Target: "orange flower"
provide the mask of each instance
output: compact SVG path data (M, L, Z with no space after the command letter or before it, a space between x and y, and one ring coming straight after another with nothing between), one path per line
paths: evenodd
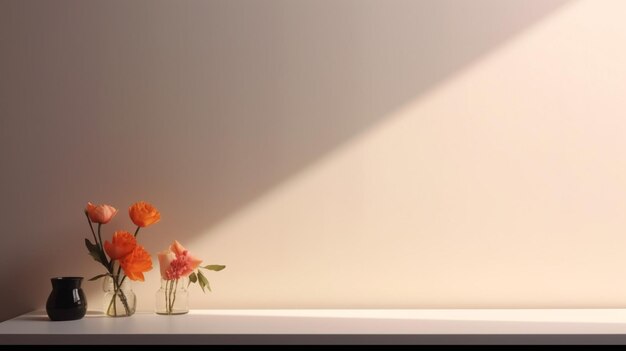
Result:
M130 279L134 281L144 281L144 277L143 273L152 270L152 261L149 253L141 246L137 245L132 252L120 260L120 264L126 276Z
M85 209L91 221L95 223L105 224L109 222L115 215L118 211L114 207L105 204L95 205L90 202L89 201Z
M150 204L143 201L139 201L131 206L129 209L129 215L131 219L134 224L140 227L146 227L152 224L157 223L160 219L160 213L155 207Z
M128 232L124 231L116 231L112 238L112 244L107 240L104 244L104 248L107 254L112 260L116 260L124 257L131 253L135 248L138 245L134 236Z

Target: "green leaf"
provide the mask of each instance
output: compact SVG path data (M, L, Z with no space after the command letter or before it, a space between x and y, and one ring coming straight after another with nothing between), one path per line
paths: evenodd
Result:
M210 292L211 290L208 279L203 275L201 271L198 271L197 275L199 283L204 293L204 288L206 287Z
M188 286L192 283L196 283L198 280L195 272L192 272L189 276L189 281Z
M204 289L206 285L205 280L206 282L206 279L202 274L199 270L197 275L198 279L198 282L204 293Z
M110 276L110 274L106 273L104 274L100 274L88 280L90 281L94 281L107 276Z
M85 244L88 250L90 256L96 261L104 265L102 261L101 253L98 246L92 243L91 243L89 239L85 238Z
M224 265L208 265L200 267L209 270L216 271L220 271L226 268L226 266Z

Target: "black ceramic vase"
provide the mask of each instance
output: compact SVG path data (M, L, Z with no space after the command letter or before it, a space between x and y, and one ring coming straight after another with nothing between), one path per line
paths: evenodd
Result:
M50 319L54 321L61 321L74 320L83 318L87 310L87 302L83 291L81 288L83 277L57 277L51 279L52 286L52 290L48 298L46 305L46 310Z

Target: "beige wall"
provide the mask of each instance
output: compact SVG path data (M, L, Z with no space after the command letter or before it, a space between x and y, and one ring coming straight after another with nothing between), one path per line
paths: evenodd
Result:
M0 0L0 185L2 192L1 299L6 302L0 320L44 305L50 287L47 278L60 275L92 276L102 271L86 254L81 240L89 234L81 212L86 201L109 203L123 209L139 198L153 202L164 213L162 222L141 234L140 241L154 254L176 238L209 263L226 263L226 271L209 275L214 292L205 296L192 289L192 308L527 307L618 307L626 302L624 251L626 244L626 123L623 93L626 89L626 26L621 17L626 8L622 0L547 1L455 0L403 1L14 1ZM159 282L156 268L143 284L135 284L140 310L151 311ZM97 283L84 282L92 309L99 309L101 296ZM131 228L124 210L106 229Z

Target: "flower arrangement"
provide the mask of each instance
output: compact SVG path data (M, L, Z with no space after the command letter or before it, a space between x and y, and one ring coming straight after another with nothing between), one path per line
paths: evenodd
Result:
M157 301L157 313L170 315L175 314L185 313L189 310L184 300L185 305L180 308L176 308L177 296L179 289L179 281L185 278L189 279L187 286L193 283L198 283L204 292L206 287L211 292L209 281L199 268L214 271L222 271L227 266L214 264L201 266L202 260L195 257L176 240L166 250L162 251L157 254L159 260L160 270L162 281L162 293L157 295L158 300L160 295L163 301Z
M112 280L113 288L113 295L105 312L111 316L131 316L134 312L134 301L129 301L122 288L126 278L135 281L144 281L143 273L149 271L153 268L150 254L142 246L137 243L137 239L140 229L156 223L160 220L160 213L155 207L148 203L141 201L129 206L129 215L131 220L137 227L134 234L121 230L115 231L110 241L102 241L101 230L102 225L106 224L119 212L114 207L105 204L95 205L89 202L84 211L93 237L94 243L85 237L85 243L89 253L94 260L104 266L106 273L95 276L89 280L94 281L104 277ZM93 229L95 222L97 226L97 231ZM120 300L121 306L117 305Z

